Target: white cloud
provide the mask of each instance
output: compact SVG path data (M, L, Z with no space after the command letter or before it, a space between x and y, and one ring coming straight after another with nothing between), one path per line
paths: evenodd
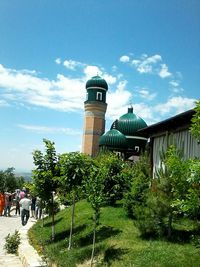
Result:
M14 102L21 105L25 104L34 105L61 111L76 111L80 112L83 108L83 102L84 102L86 93L85 86L86 81L98 73L111 85L115 83L118 78L106 73L97 66L88 66L83 69L83 76L80 72L80 78L72 78L65 76L61 74L58 74L55 80L51 80L44 78L40 78L36 76L31 74L33 72L24 73L24 71L18 70L9 69L4 67L0 64L0 77L1 99L0 106Z
M65 60L63 63L63 64L67 69L74 70L78 67L84 65L80 62L76 61L69 59L71 60Z
M107 108L106 117L111 120L112 120L117 118L123 114L127 111L127 106L129 105L131 97L132 97L131 93L126 89L127 81L125 80L118 82L116 90L112 92L113 91L108 91L107 96L108 110Z
M143 54L138 58L131 59L130 57L126 56L122 56L120 59L121 62L128 63L130 62L130 65L134 67L139 73L144 74L155 74L162 78L165 78L170 76L173 75L169 72L168 67L165 63L158 65L160 61L161 62L162 62L162 58L161 55L157 54L150 56L147 55L147 54Z
M9 105L5 100L0 100L0 107L10 106Z
M130 57L126 55L122 55L124 56L121 56L119 60L121 60L119 61L125 63L130 61Z
M61 64L61 60L62 59L58 58L56 60L55 58L55 63L59 65Z
M102 76L102 72L100 68L96 66L90 65L89 65L85 67L84 70L84 74L86 75L86 79L90 79L92 77L97 75Z
M165 78L171 76L172 75L168 70L168 68L166 64L161 64L161 68L158 74L161 78Z
M177 114L193 108L195 105L195 99L184 97L179 96L175 97L171 97L166 103L162 103L155 106L154 110L158 112L162 115L164 115L169 114L169 116L173 116L171 114Z
M57 110L66 111L72 110L74 111L83 109L83 103L85 96L85 79L74 79L66 77L62 75L58 74L56 80L50 80L43 78L39 78L29 74L25 74L19 70L19 71L4 68L1 64L0 67L0 85L2 93L1 96L5 99L3 100L9 102L13 101L45 107Z
M147 100L153 100L156 96L158 94L154 93L150 93L147 89L144 88L144 89L139 90L140 97L141 97Z
M155 118L153 112L152 107L147 105L147 104L142 103L138 103L133 105L133 112L137 115L141 117L143 119L144 119L147 124L151 124L151 123L155 122Z
M154 55L150 57L145 57L142 61L142 59L138 61L140 62L134 61L133 65L134 64L135 65L137 70L138 70L139 73L152 73L153 71L153 65L162 60L161 56L156 54L157 55Z
M116 83L117 78L116 77L106 73L101 69L97 66L96 66L89 65L84 68L84 72L86 76L86 80L89 79L94 76L98 75L105 79L107 83L111 85L112 84Z
M35 132L41 134L45 133L54 134L58 134L73 135L80 135L83 133L79 130L75 130L70 128L49 127L45 126L31 125L18 124L17 126L20 128L30 131Z
M136 66L136 67L140 65L141 61L136 59L134 59L133 61L132 59L132 63L131 61L132 65Z
M108 84L112 84L116 83L117 78L111 75L107 74L103 74L102 76L106 81Z
M179 85L179 81L178 81L173 80L169 82L170 85L174 87L178 87Z

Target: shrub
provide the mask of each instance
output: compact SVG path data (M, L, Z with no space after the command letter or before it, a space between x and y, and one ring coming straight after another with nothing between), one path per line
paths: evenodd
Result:
M4 246L4 248L7 252L8 253L13 254L17 254L18 247L21 241L20 240L20 235L18 231L16 230L14 234L8 234L5 238L6 242Z
M128 193L124 194L124 207L126 211L128 216L132 218L135 218L135 207L139 205L143 205L146 200L148 190L149 191L151 179L150 176L150 166L148 157L145 155L143 155L138 162L137 162L133 165L132 166L132 172L131 185Z

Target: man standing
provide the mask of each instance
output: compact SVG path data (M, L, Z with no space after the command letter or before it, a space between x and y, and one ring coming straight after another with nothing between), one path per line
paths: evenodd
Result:
M25 225L26 225L30 216L30 213L29 208L31 204L31 200L26 196L28 195L25 195L24 198L21 199L19 203L21 208L21 218L23 227Z

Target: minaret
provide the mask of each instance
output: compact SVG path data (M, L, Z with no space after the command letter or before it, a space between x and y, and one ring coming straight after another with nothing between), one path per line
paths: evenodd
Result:
M88 80L86 84L87 95L87 99L84 103L85 114L84 121L83 142L82 147L82 152L93 157L97 155L99 148L99 139L101 135L105 132L105 115L107 107L106 98L106 93L108 89L108 85L104 79L97 75Z

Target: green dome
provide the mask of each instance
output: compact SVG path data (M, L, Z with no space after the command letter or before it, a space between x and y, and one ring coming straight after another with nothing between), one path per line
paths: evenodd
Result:
M91 87L97 87L102 88L108 90L108 86L106 81L104 79L97 75L98 76L95 76L88 80L86 84L86 89L90 88Z
M127 147L126 137L120 132L118 130L114 129L110 130L106 133L100 137L99 142L99 146L103 146L110 147L117 149L117 148L126 149Z
M133 113L133 108L131 107L132 108L128 108L128 113L125 114L120 117L119 120L116 120L111 127L111 128L115 128L125 135L134 135L138 130L143 128L147 126L146 122L141 118Z

